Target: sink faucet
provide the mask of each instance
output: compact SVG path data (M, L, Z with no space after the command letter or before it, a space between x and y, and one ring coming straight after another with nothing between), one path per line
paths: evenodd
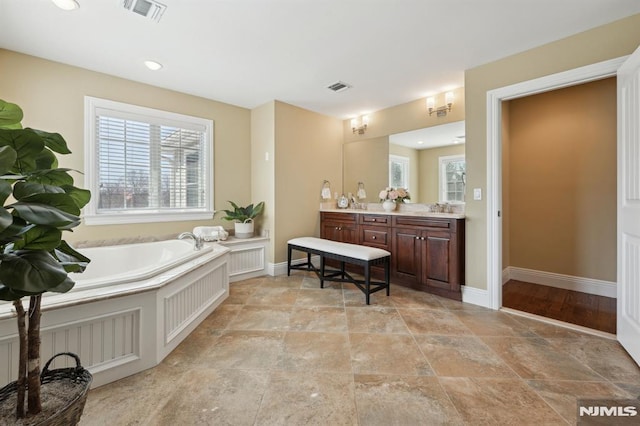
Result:
M200 236L196 236L194 233L190 232L182 232L177 238L181 240L187 238L192 238L194 241L194 250L198 250L202 249L203 245L204 242Z

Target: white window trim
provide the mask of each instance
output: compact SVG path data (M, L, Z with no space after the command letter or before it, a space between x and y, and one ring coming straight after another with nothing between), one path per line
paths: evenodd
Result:
M453 161L465 160L465 155L463 154L456 155L444 156L439 157L439 203L460 204L465 204L465 202L456 200L450 201L446 199L447 188L446 185L446 163Z
M392 187L391 164L392 162L401 163L404 165L405 171L404 179L405 183L401 187L409 191L410 171L410 158L408 157L391 154L389 156L389 174L388 178L389 186Z
M92 194L98 194L97 181L98 163L95 118L97 109L109 109L114 111L114 116L118 116L118 111L143 116L151 121L158 120L164 124L175 122L183 125L188 124L200 130L204 129L206 143L204 148L205 168L207 186L205 188L205 207L200 209L174 209L168 210L152 209L136 211L114 210L107 213L98 212L98 197L93 195L91 201L84 207L82 216L86 225L115 225L122 224L201 220L212 219L215 212L213 204L214 197L213 164L213 138L214 124L212 120L122 103L88 96L84 97L85 138L84 149L85 149L84 162L85 188L91 190Z

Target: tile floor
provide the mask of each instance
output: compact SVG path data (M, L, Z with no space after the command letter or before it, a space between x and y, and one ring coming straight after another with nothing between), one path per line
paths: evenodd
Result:
M389 298L382 291L373 295L371 306L364 305L364 295L349 283L320 289L317 278L298 270L289 277L264 277L230 284L230 297L157 367L90 391L81 425L423 425L576 424L576 398L637 398L640 394L640 370L616 342L520 317L393 286Z

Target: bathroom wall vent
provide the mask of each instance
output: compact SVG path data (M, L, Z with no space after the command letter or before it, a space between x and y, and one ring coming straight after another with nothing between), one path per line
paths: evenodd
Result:
M347 83L340 81L337 82L332 84L327 87L329 89L335 92L340 92L348 89L352 87L352 86Z
M167 6L154 0L123 0L122 4L125 9L132 12L155 21L159 22L165 11Z

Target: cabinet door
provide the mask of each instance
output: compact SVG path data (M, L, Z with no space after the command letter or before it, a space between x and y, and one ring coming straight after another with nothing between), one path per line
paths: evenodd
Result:
M453 249L451 233L444 231L424 231L422 238L423 246L425 253L422 259L423 265L423 272L422 281L429 287L433 287L448 290L454 290L452 280L454 274L452 262Z
M379 248L390 251L391 245L391 240L390 229L386 227L374 226L366 226L360 225L360 238L359 243L366 246L374 247Z
M412 229L395 228L393 231L392 246L392 273L394 278L408 285L418 285L421 280L421 272L422 266L421 261L422 255L421 242L421 231Z
M357 232L357 226L353 223L329 222L323 222L321 229L321 238L342 242L356 244L358 243Z

